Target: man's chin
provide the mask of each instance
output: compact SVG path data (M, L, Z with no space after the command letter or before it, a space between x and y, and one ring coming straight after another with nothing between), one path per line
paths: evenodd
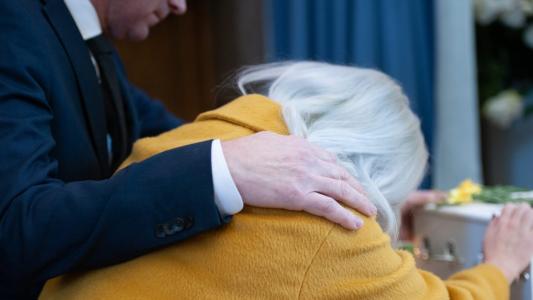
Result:
M142 26L144 27L131 28L127 30L111 30L110 32L111 36L115 39L121 40L138 41L142 41L146 39L148 37L149 33L149 28L146 26Z
M150 32L148 27L146 25L146 27L131 29L133 30L128 31L127 35L127 39L131 41L142 41L148 38Z

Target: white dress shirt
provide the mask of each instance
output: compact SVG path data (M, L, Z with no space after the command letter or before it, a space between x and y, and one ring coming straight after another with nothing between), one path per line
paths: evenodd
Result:
M243 200L232 178L223 153L220 140L212 141L211 150L212 175L214 190L214 199L220 213L225 216L235 214L241 211L243 207ZM102 34L102 27L95 9L90 0L65 0L65 3L73 18L84 40L87 40ZM96 71L98 74L98 68L96 67Z

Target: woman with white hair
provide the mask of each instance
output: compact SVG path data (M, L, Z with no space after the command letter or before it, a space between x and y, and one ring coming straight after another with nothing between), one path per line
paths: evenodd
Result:
M527 264L533 253L533 243L530 238L533 226L533 213L530 207L509 205L488 230L485 252L486 263L459 273L444 281L429 273L417 269L410 253L394 250L391 244L396 238L398 230L398 210L407 195L416 189L424 173L428 156L420 129L420 122L410 109L407 99L398 85L382 73L373 70L311 62L297 62L265 65L249 68L239 75L238 84L243 96L216 110L201 114L194 122L160 135L137 142L121 173L135 167L134 163L156 155L165 155L165 150L204 140L216 138L223 139L228 147L246 147L246 139L231 141L236 138L263 131L275 142L277 134L294 134L334 153L323 160L338 160L362 185L378 208L378 220L358 214L366 222L360 230L353 232L309 214L265 208L247 207L227 226L122 264L84 273L60 277L48 282L41 295L42 299L173 299L181 298L220 299L294 299L299 298L362 299L505 299L509 293L509 283ZM184 230L194 220L179 218L175 222L161 225L161 231ZM508 226L514 218L522 221L522 226ZM242 176L237 171L229 169L233 177ZM295 171L294 176L307 176ZM515 247L512 253L507 246Z

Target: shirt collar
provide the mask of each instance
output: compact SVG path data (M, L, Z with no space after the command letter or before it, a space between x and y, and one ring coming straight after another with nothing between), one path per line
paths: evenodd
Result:
M66 5L72 16L84 40L87 40L102 34L102 27L95 9L90 0L64 0Z

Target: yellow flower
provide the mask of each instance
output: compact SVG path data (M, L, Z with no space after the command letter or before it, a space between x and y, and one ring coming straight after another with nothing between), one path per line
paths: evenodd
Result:
M450 191L447 201L450 204L462 204L471 203L473 200L473 195L479 194L481 191L481 186L475 183L470 180L464 180L459 186L454 189Z

